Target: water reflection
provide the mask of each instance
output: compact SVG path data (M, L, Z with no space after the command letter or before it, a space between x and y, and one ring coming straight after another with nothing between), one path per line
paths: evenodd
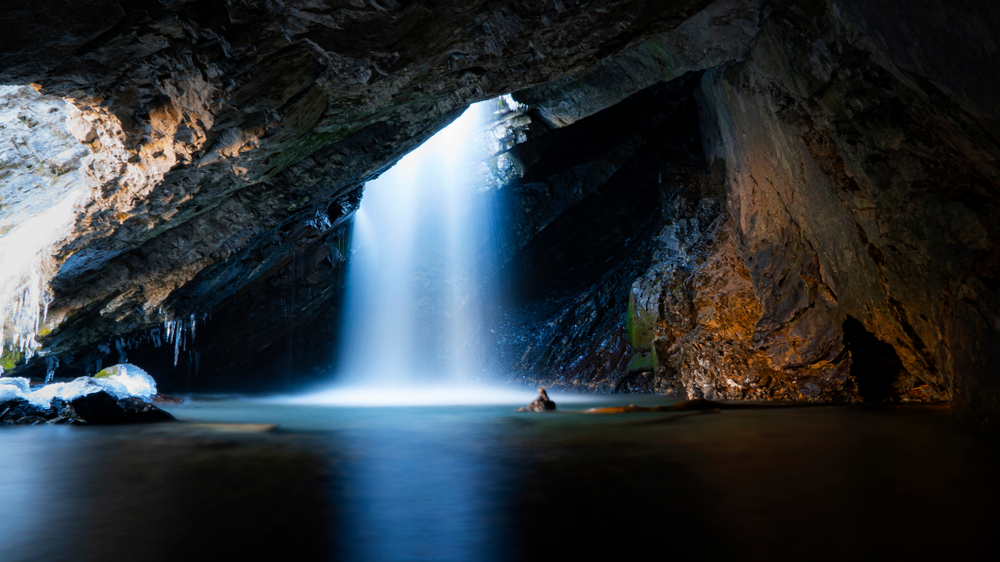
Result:
M18 560L7 556L30 553L31 559L45 560L53 558L58 552L58 546L47 540L53 530L66 527L69 512L61 507L66 498L72 497L75 477L65 471L60 461L75 450L71 428L29 428L4 429L0 436L0 531L0 560Z
M637 414L629 416L527 415L502 406L359 408L304 406L245 400L196 401L171 410L187 423L136 428L0 427L0 558L3 562L235 560L586 560L609 550L613 559L658 558L687 560L918 559L983 558L997 547L998 461L995 450L963 433L947 410L868 410L849 408L731 411L714 414ZM659 398L629 396L628 400L645 404Z
M413 419L396 420L359 432L349 432L341 443L349 454L343 473L344 483L351 492L345 499L345 524L341 540L352 560L435 560L458 561L502 559L491 537L491 529L497 516L496 495L491 489L498 479L481 440L489 440L487 435L471 438L472 429L459 423L450 426L443 424L424 425Z

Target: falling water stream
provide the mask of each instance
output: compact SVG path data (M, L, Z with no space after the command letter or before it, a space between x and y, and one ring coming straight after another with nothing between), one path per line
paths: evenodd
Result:
M531 399L531 393L487 386L481 382L474 335L480 324L473 301L492 298L480 291L492 251L493 200L489 183L482 172L483 158L491 153L489 131L497 112L504 112L505 103L494 100L470 106L462 115L365 187L364 197L354 220L342 336L344 351L334 374L336 385L295 399L301 403L357 405L519 403Z

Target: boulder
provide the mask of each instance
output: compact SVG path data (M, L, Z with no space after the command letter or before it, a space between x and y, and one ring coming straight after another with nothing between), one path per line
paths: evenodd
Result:
M146 402L136 397L117 398L108 392L102 391L81 396L71 401L71 405L78 415L88 424L101 425L111 425L137 423L150 423L175 420L173 416L154 405Z
M553 411L556 409L556 404L551 400L550 400L544 387L539 387L539 397L525 408L521 408L520 411L540 412Z
M21 398L16 398L0 402L0 424L36 425L40 423L59 424L81 424L85 422L74 409L70 403L58 398L54 399L49 407L41 407Z

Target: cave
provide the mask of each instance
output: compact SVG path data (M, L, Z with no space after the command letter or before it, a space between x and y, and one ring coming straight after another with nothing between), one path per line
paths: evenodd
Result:
M40 0L0 10L0 349L0 501L9 511L0 531L3 560L239 558L294 556L312 560L495 560L644 555L652 548L684 560L981 557L996 549L1000 339L1000 5L986 0L662 0Z
M893 397L893 391L898 384L899 378L905 373L905 369L892 346L879 340L856 319L849 317L843 324L845 344L851 355L852 360L850 373L857 383L859 396L864 403L882 403Z

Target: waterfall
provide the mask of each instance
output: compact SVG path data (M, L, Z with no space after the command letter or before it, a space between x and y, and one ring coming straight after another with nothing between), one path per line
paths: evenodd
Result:
M510 162L496 156L504 144L507 124L500 122L516 108L511 100L501 98L472 105L458 118L365 187L364 196L353 221L342 337L343 350L334 375L335 387L298 399L302 402L351 404L509 402L530 401L531 393L484 389L480 383L483 367L477 363L476 334L480 327L480 302L491 297L481 292L495 266L495 200Z

